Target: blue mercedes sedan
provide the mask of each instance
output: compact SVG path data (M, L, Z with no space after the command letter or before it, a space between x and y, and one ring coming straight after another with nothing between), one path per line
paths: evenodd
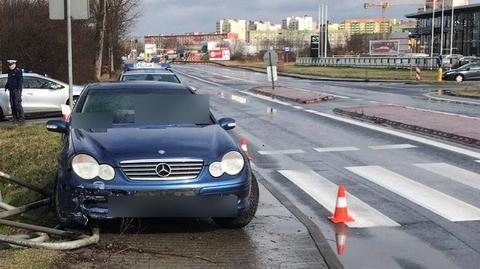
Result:
M145 218L174 217L211 218L222 228L243 228L254 218L258 206L259 190L246 153L226 131L234 128L236 124L232 118L216 119L210 111L208 96L197 94L185 85L165 82L126 82L94 84L86 87L79 98L68 121L52 120L47 123L47 130L63 134L63 146L60 153L53 200L58 221L65 227L88 225L92 220L131 217Z

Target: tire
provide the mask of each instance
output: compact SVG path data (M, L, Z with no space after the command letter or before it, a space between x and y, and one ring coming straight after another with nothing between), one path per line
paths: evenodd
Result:
M0 121L3 121L5 119L2 108L0 106Z
M251 190L249 198L249 206L247 210L243 211L241 215L237 217L233 218L213 218L215 223L222 228L233 229L239 229L244 227L250 223L255 216L258 207L259 199L259 190L258 183L254 175L252 175Z
M464 79L463 75L456 75L455 77L455 81L458 83L460 83L464 81Z

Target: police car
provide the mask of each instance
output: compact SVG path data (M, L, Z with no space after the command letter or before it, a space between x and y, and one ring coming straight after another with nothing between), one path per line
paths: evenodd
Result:
M68 84L36 73L23 73L23 80L22 103L25 114L44 113L48 113L52 112L56 113L61 112L61 105L68 104L69 97ZM11 114L11 109L9 101L9 92L4 89L8 76L7 74L0 74L0 119ZM73 90L74 100L76 100L82 91L84 87L74 85Z
M176 83L181 83L180 79L177 76L174 72L170 70L170 65L167 63L160 64L148 63L144 63L143 62L135 64L133 68L126 68L124 72L120 75L119 81L156 81Z

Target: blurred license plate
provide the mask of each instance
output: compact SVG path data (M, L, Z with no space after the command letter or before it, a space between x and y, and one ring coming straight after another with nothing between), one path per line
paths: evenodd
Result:
M238 197L234 195L226 196L113 196L108 198L108 216L113 218L124 217L136 217L140 218L145 217L236 217L238 213L237 207Z

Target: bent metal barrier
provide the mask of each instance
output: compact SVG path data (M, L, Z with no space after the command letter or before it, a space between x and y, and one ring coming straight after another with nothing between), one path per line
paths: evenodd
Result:
M28 234L6 235L0 234L0 243L6 243L12 247L25 247L42 248L54 250L70 250L79 248L98 243L100 234L99 229L94 227L91 234L67 231L59 229L24 223L16 221L6 220L6 218L14 217L40 207L51 205L50 191L42 189L26 182L26 181L16 178L0 171L0 182L12 183L29 189L46 196L40 200L24 205L17 207L8 204L2 201L0 196L0 225L5 225L35 232L32 234ZM67 238L67 241L58 241L58 238ZM47 242L52 236L56 236L53 241Z
M436 63L437 59L428 57L422 58L385 57L328 57L324 58L302 57L298 57L296 61L296 65L303 66L314 66L337 67L353 67L376 68L406 69L411 69L418 66L422 69L432 69L436 68Z

